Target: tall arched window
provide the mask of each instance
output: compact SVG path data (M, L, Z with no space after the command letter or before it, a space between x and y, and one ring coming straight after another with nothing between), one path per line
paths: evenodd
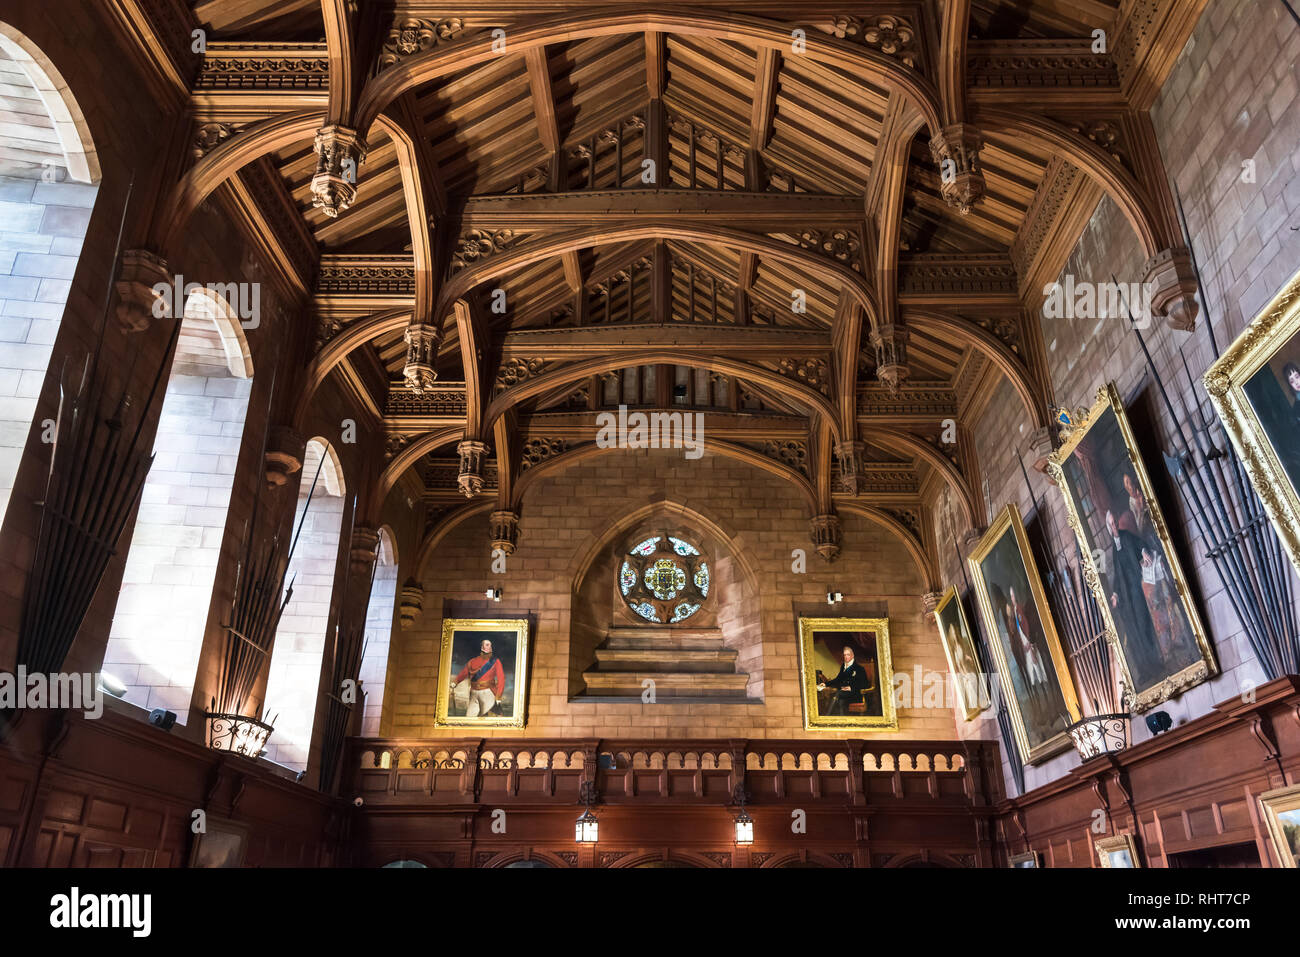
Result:
M307 765L338 558L346 489L337 454L325 439L315 437L307 443L293 528L296 533L301 522L301 532L286 575L286 584L293 581L293 593L281 619L274 644L266 692L267 711L275 727L267 746L269 760L301 772Z
M378 555L367 611L365 645L360 671L360 677L365 698L361 733L366 736L379 736L389 657L391 632L397 596L398 562L395 543L389 528L380 528Z
M4 88L3 121L0 125L0 282L0 463L0 520L6 511L34 415L100 181L99 164L83 116L60 73L32 42L11 26L0 21L0 86Z
M223 299L205 291L195 291L187 299L154 444L155 459L144 486L104 660L104 669L127 685L127 700L152 710L161 707L176 712L178 722L186 723L203 641L248 406L252 368L248 348L235 313Z

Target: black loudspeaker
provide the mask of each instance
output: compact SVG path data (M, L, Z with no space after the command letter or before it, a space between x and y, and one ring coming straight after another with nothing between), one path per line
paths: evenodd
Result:
M1146 721L1148 728L1154 736L1169 730L1172 725L1172 720L1169 714L1163 711L1159 711L1148 715Z
M165 731L170 731L174 726L176 721L177 715L173 712L163 709L154 709L149 716L149 722L153 725Z

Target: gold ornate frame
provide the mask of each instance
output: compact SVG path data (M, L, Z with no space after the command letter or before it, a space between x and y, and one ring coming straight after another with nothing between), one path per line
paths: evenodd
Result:
M526 693L528 681L528 619L465 619L447 618L443 623L439 670L437 676L438 688L434 727L466 727L479 728L490 727L523 728L525 724ZM508 717L468 717L448 715L453 637L456 631L485 632L514 632L517 638L512 715Z
M981 616L984 622L990 648L1000 675L1015 738L1025 764L1033 764L1070 747L1070 736L1064 731L1033 748L1029 746L1024 721L1009 673L981 564L995 546L1009 531L1013 533L1047 643L1049 652L1070 720L1078 721L1080 713L1071 676L1037 568L1034 563L1020 512L1015 503L1007 505L993 522L967 559L973 575L973 581Z
M1291 853L1278 817L1278 813L1300 810L1300 784L1268 791L1259 796L1260 807L1276 854L1282 867L1287 868L1298 868L1296 856Z
M883 730L897 730L898 725L893 692L893 678L888 618L809 618L801 617L799 621L800 639L799 644L800 676L805 730L838 730L860 728L873 728ZM813 666L813 634L817 631L848 632L873 632L876 637L877 682L880 691L882 712L881 716L822 716L817 713L816 670Z
M1172 543L1162 510L1140 457L1121 397L1113 383L1107 383L1098 390L1094 404L1072 427L1059 448L1049 459L1049 470L1065 501L1069 523L1074 530L1083 556L1084 577L1100 609L1107 631L1107 639L1115 652L1133 711L1141 713L1162 702L1176 697L1218 673L1216 661L1201 619L1192 601L1188 583ZM1078 507L1063 471L1064 464L1108 409L1114 413L1134 476L1146 501L1152 522L1201 655L1200 660L1146 688L1136 688L1115 624L1078 511Z
M966 699L965 687L956 668L955 659L942 625L941 618L944 611L950 604L955 603L959 627L963 630L973 650L975 646L974 637L971 631L955 586L949 586L934 609L934 621L948 662L950 674L953 678L959 703L962 708L965 720L970 721L988 707L980 704L980 700L988 700L983 698L976 701L973 707ZM981 674L981 684L986 684L987 679Z
M1138 855L1135 840L1132 834L1126 833L1112 836L1095 841L1095 848L1098 858L1099 866L1103 868L1112 868L1108 856L1112 852L1119 850L1127 849L1133 864L1133 869L1140 869L1142 865Z
M1241 457L1251 481L1294 565L1300 571L1300 495L1287 476L1275 449L1269 441L1243 387L1276 353L1281 345L1291 340L1300 330L1300 272L1296 272L1276 296L1204 374L1203 382L1223 426Z
M1032 851L1010 855L1008 858L1008 867L1014 869L1025 863L1032 862L1031 867L1035 869L1042 869L1041 855L1036 851Z

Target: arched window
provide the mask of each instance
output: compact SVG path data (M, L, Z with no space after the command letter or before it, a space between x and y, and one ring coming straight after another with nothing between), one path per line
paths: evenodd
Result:
M307 443L293 528L302 530L286 575L286 583L293 582L293 594L281 618L273 648L266 695L267 712L273 719L274 730L267 744L268 759L297 771L306 769L315 715L325 642L329 623L344 508L345 483L336 453L326 440L316 437Z
M0 403L0 520L5 515L24 449L31 434L39 441L43 429L32 430L33 419L100 181L100 167L83 116L61 75L34 44L14 28L0 21L0 86L4 87L3 121L0 125L0 174L5 180L0 197Z
M711 583L710 564L697 545L680 536L664 532L638 540L628 549L619 567L618 587L621 597L636 616L648 622L664 624L677 624L694 616L708 599Z
M235 314L224 299L202 290L188 296L154 444L155 457L142 493L104 661L104 670L127 685L127 700L151 710L160 707L174 711L180 724L186 722L205 632L249 400L252 367L247 345Z
M398 561L393 537L389 529L385 527L380 529L377 561L367 610L365 644L360 673L365 699L361 733L365 736L379 736L388 666L391 632L397 595Z

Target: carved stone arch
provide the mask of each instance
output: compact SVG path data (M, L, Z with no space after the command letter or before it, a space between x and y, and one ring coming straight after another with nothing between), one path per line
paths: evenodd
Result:
M510 53L518 54L553 43L624 34L664 33L708 37L780 51L789 50L793 39L790 28L772 22L738 14L712 16L676 11L672 12L618 12L602 16L562 17L511 26L508 41ZM359 98L355 115L355 127L364 132L383 109L400 95L438 77L465 70L501 57L495 38L486 29L470 37L441 44L407 58L368 81ZM938 94L932 83L898 60L872 50L806 29L802 56L856 76L876 81L890 89L897 89L917 104L933 133L941 128Z
M1146 255L1153 257L1170 246L1180 244L1182 239L1167 235L1163 221L1152 208L1150 200L1137 180L1099 146L1083 136L1048 118L1027 112L1016 113L997 109L980 109L976 120L980 128L1024 136L1054 151L1075 165L1093 180L1114 201L1136 232Z
M1024 360L998 338L980 327L945 313L922 309L908 308L903 312L910 327L935 329L966 341L999 369L1013 387L1029 414L1032 428L1039 428L1049 424L1046 403Z
M939 578L936 566L923 543L900 521L882 510L852 501L837 502L837 510L843 513L859 515L889 531L905 545L922 577L927 589L938 588Z
M835 409L828 397L808 387L774 372L732 359L720 358L705 358L693 353L679 353L669 349L647 348L646 352L576 361L551 372L544 372L507 389L492 400L484 416L483 430L489 429L502 414L522 401L558 388L567 383L623 367L636 365L671 364L704 369L752 380L824 417L829 424L835 441L841 440Z

